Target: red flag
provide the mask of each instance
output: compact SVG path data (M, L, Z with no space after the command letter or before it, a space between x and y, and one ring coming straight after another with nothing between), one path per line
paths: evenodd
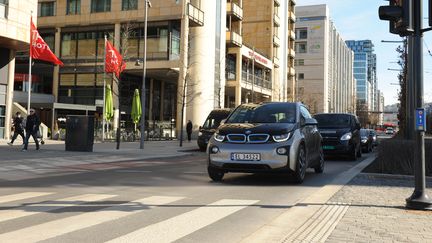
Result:
M122 57L118 51L114 48L108 40L106 43L106 49L105 72L109 72L108 73L112 72L116 74L117 78L119 77L121 72L125 69L126 65L123 61Z
M51 51L49 47L44 40L43 40L35 26L32 20L31 19L30 46L30 54L33 59L37 59L49 62L58 65L62 66L64 65L62 61L58 59L52 51Z

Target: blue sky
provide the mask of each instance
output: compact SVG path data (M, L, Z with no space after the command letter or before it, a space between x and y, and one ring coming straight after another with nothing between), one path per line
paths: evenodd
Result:
M400 37L389 33L389 26L388 22L379 20L378 13L378 7L381 5L387 5L388 1L370 0L297 0L297 6L320 4L327 4L330 10L330 15L338 31L345 40L361 40L368 39L372 40L375 46L375 52L377 55L377 65L378 87L384 94L386 105L397 103L397 93L400 87L397 85L392 85L392 83L398 83L397 76L398 72L386 70L390 68L399 70L399 66L393 62L397 61L397 54L395 50L399 44L397 43L382 43L381 40L397 41L402 39ZM426 46L432 49L432 32L426 32L424 37L424 86L425 90L424 97L426 102L432 102L432 57L428 54ZM424 1L424 9L427 10L427 1ZM424 28L426 27L427 21L425 19Z

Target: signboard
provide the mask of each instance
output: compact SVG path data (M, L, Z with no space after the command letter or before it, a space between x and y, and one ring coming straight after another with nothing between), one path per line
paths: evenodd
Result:
M255 62L260 64L270 69L272 69L273 65L273 62L267 58L252 50L244 45L243 45L241 49L241 54L246 57L250 59L254 58Z
M425 131L426 129L426 118L425 109L423 108L417 108L416 111L415 119L416 123L416 130L419 131Z

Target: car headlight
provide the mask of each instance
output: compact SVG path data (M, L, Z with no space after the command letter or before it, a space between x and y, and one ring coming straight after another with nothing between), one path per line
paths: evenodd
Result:
M352 133L350 132L345 134L339 139L343 141L350 140L352 137Z
M199 130L198 136L202 136L203 133L200 131Z
M368 139L364 138L362 138L361 141L363 143L367 143Z
M219 142L224 142L222 141L226 138L225 137L224 135L221 135L217 133L214 135L214 139Z
M286 133L288 134L274 135L272 137L275 142L283 142L289 140L291 136L291 133Z

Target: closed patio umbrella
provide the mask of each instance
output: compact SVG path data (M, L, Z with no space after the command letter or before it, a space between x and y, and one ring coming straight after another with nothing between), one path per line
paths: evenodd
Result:
M140 120L142 113L141 103L139 91L138 89L135 89L134 96L133 95L132 105L131 116L132 120L135 125L135 131L136 129L136 125Z
M105 108L105 112L104 117L107 121L111 121L114 115L113 104L113 100L111 87L108 83L106 86L105 95L105 105L104 103Z

